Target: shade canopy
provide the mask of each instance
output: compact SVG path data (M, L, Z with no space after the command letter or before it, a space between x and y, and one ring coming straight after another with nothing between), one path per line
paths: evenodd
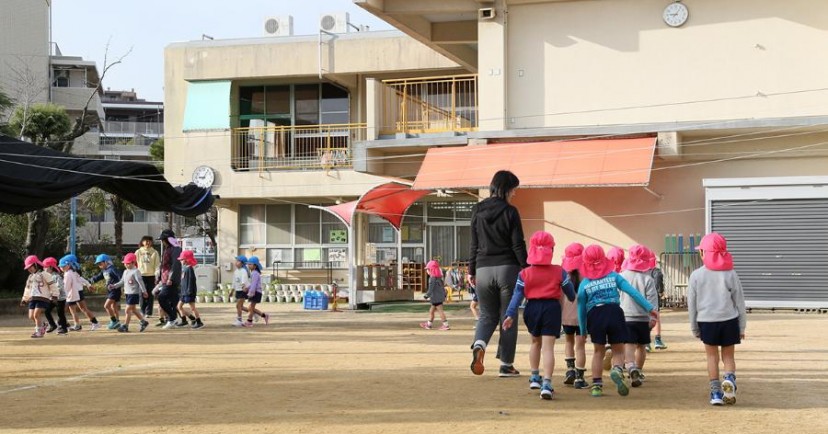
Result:
M88 159L42 147L0 134L0 212L17 214L41 209L64 201L93 187L98 187L123 199L144 210L173 212L180 215L192 217L205 213L213 205L214 199L211 190L198 187L191 183L182 187L172 187L154 165L138 162Z
M409 183L398 181L393 181L376 186L364 194L357 200L341 204L323 207L327 211L333 213L350 228L355 213L359 212L378 216L389 222L395 229L399 230L405 212L411 205L424 196L429 194L429 190L412 190Z
M656 141L655 137L624 139L599 139L498 144L479 146L436 148L429 149L413 185L413 189L482 188L488 187L493 175L500 170L510 170L519 178L521 187L560 187L625 186L648 185Z

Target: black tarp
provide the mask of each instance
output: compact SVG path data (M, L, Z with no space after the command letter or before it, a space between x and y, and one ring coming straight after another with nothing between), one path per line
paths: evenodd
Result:
M44 208L66 200L95 186L120 197L138 207L150 211L170 211L180 215L191 217L205 213L213 204L214 198L209 189L200 188L191 183L182 187L172 187L156 167L150 164L138 162L88 159L42 147L0 134L0 212L17 214Z

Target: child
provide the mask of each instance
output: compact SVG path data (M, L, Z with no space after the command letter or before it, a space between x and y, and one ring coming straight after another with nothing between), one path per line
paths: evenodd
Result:
M141 298L146 299L148 295L140 270L137 266L137 257L134 253L129 253L124 256L123 263L126 268L120 281L116 283L108 285L109 290L119 289L123 287L124 292L126 296L126 319L124 323L117 328L118 332L124 333L129 332L128 326L133 315L139 319L140 323L140 328L139 332L143 332L149 324L142 312L137 309Z
M251 256L248 260L246 264L251 273L250 281L246 288L248 303L248 316L247 321L242 325L245 327L253 327L253 318L257 311L256 308L256 304L260 303L262 298L261 275L261 265L258 256ZM265 319L265 324L268 324L268 318Z
M135 253L137 259L138 267L142 277L145 290L153 287L160 277L160 257L158 252L153 248L153 238L150 236L142 236L139 249ZM142 314L146 317L150 317L152 313L154 298L150 291L148 295L140 300L141 307L140 308Z
M653 278L658 296L658 307L660 312L664 298L664 275L661 269L657 265L657 260L654 252L650 251L650 256L648 264L650 268L649 275ZM654 346L657 350L667 349L667 346L663 342L661 335L661 320L659 316L654 329L655 333ZM647 352L650 352L652 346L648 345L646 346Z
M429 300L431 304L429 311L429 320L419 325L425 329L432 329L432 323L434 319L435 312L439 312L442 323L440 329L445 331L450 329L443 307L446 297L446 291L442 272L440 268L439 262L435 260L431 260L426 265L426 271L429 276L428 289L425 298Z
M246 288L250 279L250 272L246 265L248 260L245 256L240 255L235 258L235 267L233 283L233 288L235 293L237 317L233 324L235 327L243 327L244 323L242 320L242 312L248 312L248 308L243 305L247 297ZM254 313L264 319L266 325L269 323L269 314L256 310Z
M479 310L479 300L476 292L476 288L472 285L469 285L468 290L472 298L470 304L470 310L475 320L475 323L473 327L475 330L480 317Z
M588 385L584 378L586 357L585 353L586 333L581 331L578 321L578 310L576 302L565 298L562 302L562 316L563 332L565 336L565 360L567 368L564 384L573 386L577 389L584 389ZM562 267L568 274L576 293L581 281L579 269L582 262L583 245L577 242L566 246Z
M73 319L73 326L68 329L71 331L80 331L82 328L78 319L77 311L80 310L85 314L92 324L91 329L93 331L97 330L100 326L95 316L87 306L84 297L83 288L92 285L78 274L80 266L75 255L66 255L59 260L59 267L64 271L64 286L67 297L66 302Z
M736 404L735 345L745 338L746 316L744 296L739 277L733 268L733 258L727 250L726 239L719 234L714 232L704 236L699 245L703 266L695 270L689 278L687 290L688 311L692 333L696 337L701 339L705 346L710 387L710 405ZM719 381L719 350L724 367L723 381Z
M182 327L187 325L188 316L192 322L192 329L199 329L205 327L195 306L196 302L197 284L194 268L197 262L192 251L188 250L183 250L177 259L182 263L181 290L181 296L177 306L177 310L181 316L181 321L177 326ZM189 305L191 313L187 315L184 305Z
M540 398L548 400L553 399L554 391L551 382L554 366L554 345L561 332L561 308L560 299L563 292L570 301L575 299L575 293L567 273L559 266L551 264L555 243L551 234L544 231L538 231L531 237L527 260L529 266L519 273L514 293L505 314L503 328L507 330L512 326L518 307L526 296L527 302L524 312L524 321L532 337L529 355L531 372L529 389L541 389ZM539 367L542 352L544 363L544 376L541 381Z
M642 383L642 371L646 358L645 345L650 344L650 326L648 313L636 304L629 295L623 292L620 296L620 301L625 318L627 330L627 339L625 347L625 363L632 387L639 387ZM658 303L658 296L654 281L649 274L650 251L643 245L632 245L629 250L629 256L623 263L624 270L621 274L640 294L644 295L649 303L657 307Z
M68 325L65 313L66 307L66 293L64 287L63 277L58 266L58 261L52 257L48 257L43 260L44 274L48 281L57 286L59 295L56 304L51 304L45 313L46 318L49 323L49 327L46 332L50 333L56 330L58 335L66 335L68 332ZM58 322L56 324L51 312L57 307Z
M623 249L616 247L611 247L607 252L606 257L610 260L614 267L614 271L619 274L622 270L622 265L625 259L625 254Z
M112 284L121 280L121 276L116 269L110 257L106 254L100 254L95 258L95 263L102 271L89 280L93 284L104 279L107 289ZM105 309L110 316L110 322L107 329L114 330L121 326L119 319L121 291L120 289L108 289L107 298L104 305Z
M623 396L628 395L629 389L625 382L622 366L624 361L624 345L627 333L623 310L620 306L619 290L625 292L631 296L635 302L649 312L653 321L658 315L656 309L633 287L622 277L613 271L616 266L605 255L602 247L598 245L590 245L584 250L581 271L582 280L578 292L578 314L580 328L589 334L594 347L592 362L592 378L591 396L596 397L603 396L603 360L606 349L605 345L609 342L612 352L612 366L610 376L617 388L618 393Z
M52 300L56 300L58 295L57 288L49 282L42 272L42 264L36 256L31 255L24 259L24 269L30 273L27 280L23 296L21 300L21 305L28 305L28 318L34 322L35 326L35 330L30 338L41 338L45 335L46 329L46 322L41 321L40 317L49 306Z

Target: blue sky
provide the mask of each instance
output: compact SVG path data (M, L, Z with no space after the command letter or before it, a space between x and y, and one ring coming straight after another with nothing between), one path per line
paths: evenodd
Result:
M166 45L175 42L201 39L203 33L218 39L257 37L264 35L263 27L265 19L270 16L294 15L294 35L315 35L321 13L344 11L350 13L350 21L357 25L368 25L373 30L386 30L392 27L353 4L351 0L150 0L53 0L52 19L52 38L59 46L64 55L80 56L98 62L98 69L102 72L106 42L111 38L109 56L117 58L133 47L132 53L121 64L111 68L104 81L104 87L115 89L135 89L141 98L156 101L163 101L163 50Z

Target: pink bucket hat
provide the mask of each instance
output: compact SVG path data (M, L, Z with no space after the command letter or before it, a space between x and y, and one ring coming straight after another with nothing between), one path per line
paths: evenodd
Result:
M656 268L657 262L656 256L654 252L652 250L648 249L647 248L648 254L648 271L653 269Z
M727 250L727 243L725 238L716 232L712 232L704 236L696 250L702 250L704 254L702 259L704 266L711 270L718 271L725 271L734 269L732 256Z
M24 270L25 270L36 264L41 266L43 265L36 255L31 255L27 257L26 257L24 261Z
M625 257L624 250L620 248L616 247L612 247L606 254L607 258L613 263L614 267L614 271L619 272L621 271L622 267Z
M584 248L582 244L575 242L567 246L565 250L565 254L564 258L562 262L562 266L565 271L570 272L574 270L580 269L582 264L582 256Z
M629 247L629 256L624 261L621 269L639 272L644 272L649 271L652 267L649 266L651 253L647 247L637 244Z
M583 277L593 280L602 278L611 273L614 269L614 265L610 259L606 257L603 248L598 245L589 245L584 251L582 258L583 262L580 270Z
M179 256L178 259L180 261L185 261L188 265L193 266L197 264L197 262L192 251L188 250L183 250Z
M430 260L426 265L426 269L429 275L433 277L442 277L443 275L440 266L439 262L435 260Z
M57 260L53 257L47 257L42 261L42 265L46 268L57 268L58 264Z
M544 231L536 231L530 239L530 247L528 251L527 263L530 265L550 265L552 261L553 252L555 244L553 236L549 233Z
M137 262L137 258L135 254L133 253L127 253L124 257L122 262L124 263L122 264L131 264L129 263L136 264Z

